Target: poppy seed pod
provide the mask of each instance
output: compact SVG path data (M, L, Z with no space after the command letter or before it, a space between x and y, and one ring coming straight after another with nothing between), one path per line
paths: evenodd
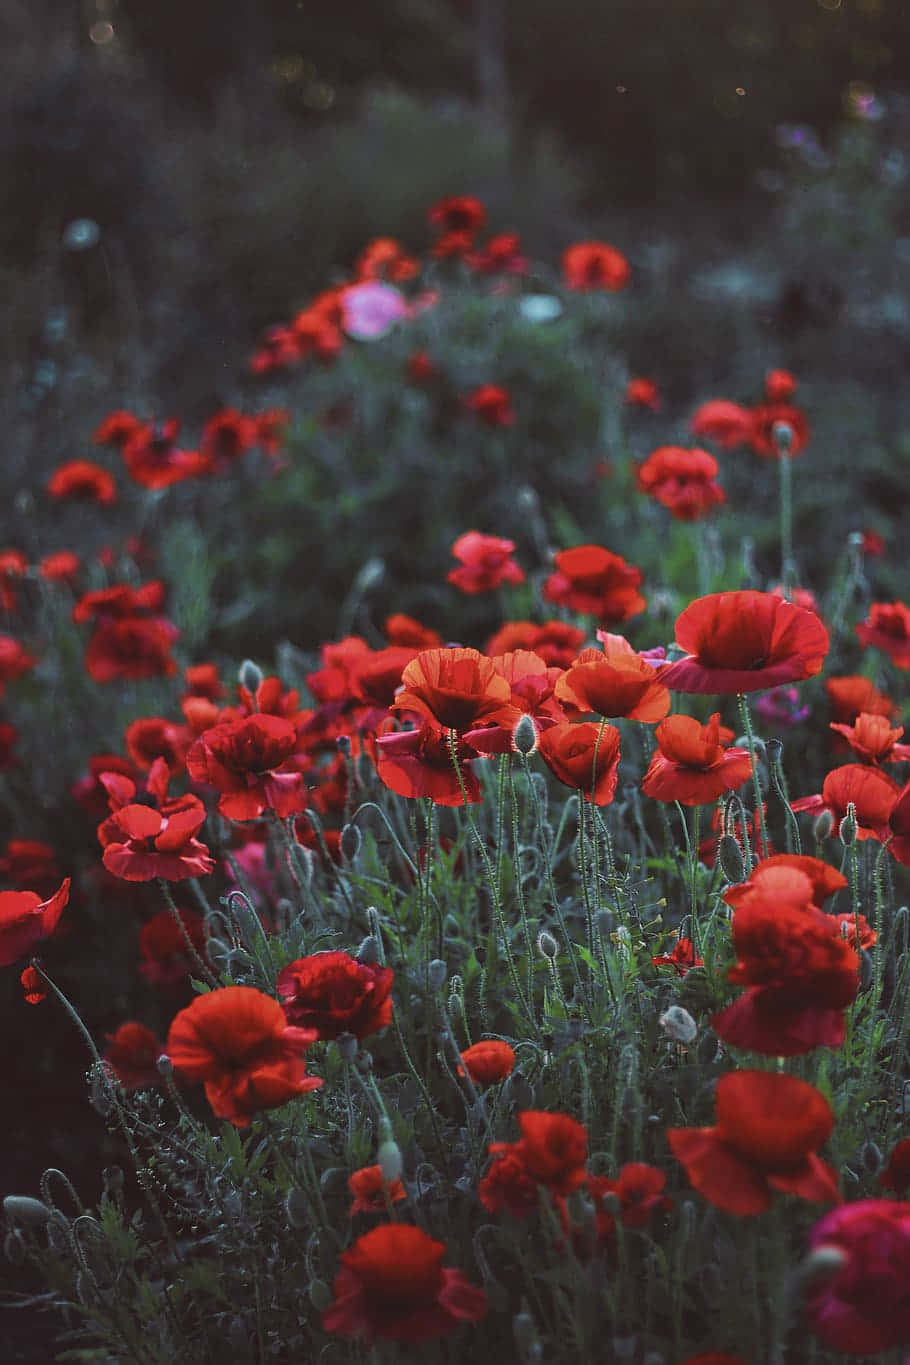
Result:
M256 663L250 659L245 659L241 664L238 671L238 681L241 687L245 688L254 696L263 683L263 672Z

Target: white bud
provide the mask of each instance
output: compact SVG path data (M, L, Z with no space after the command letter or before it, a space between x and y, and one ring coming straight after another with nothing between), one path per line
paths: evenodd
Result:
M669 1007L659 1018L659 1024L671 1040L685 1044L691 1043L697 1035L697 1025L691 1014L682 1007L674 1005Z

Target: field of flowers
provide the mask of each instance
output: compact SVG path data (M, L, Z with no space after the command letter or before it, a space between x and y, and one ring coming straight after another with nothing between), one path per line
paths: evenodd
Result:
M57 1157L33 1187L6 1191L4 1248L19 1313L43 1309L55 1326L59 1359L103 1362L460 1360L652 1365L828 1365L859 1358L904 1365L910 1346L910 911L910 743L904 744L910 613L888 508L838 505L798 373L769 367L738 394L705 393L682 420L666 418L665 381L629 370L622 331L636 304L627 255L607 241L571 242L556 263L529 261L517 233L490 230L484 205L466 194L433 204L425 256L384 237L367 243L350 279L334 283L250 348L248 409L220 408L188 439L175 415L121 407L79 435L84 452L19 494L20 541L0 550L0 801L12 830L0 850L0 949L5 1027L39 1081L13 1124L59 1129ZM67 1115L91 1104L91 1155L66 1169Z

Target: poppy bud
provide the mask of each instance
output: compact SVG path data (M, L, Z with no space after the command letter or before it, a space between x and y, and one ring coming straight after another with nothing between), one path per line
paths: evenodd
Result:
M309 1297L315 1308L321 1312L326 1311L334 1301L332 1291L325 1281L317 1278L312 1280L308 1288Z
M839 829L839 839L845 847L852 846L856 839L857 831L857 824L855 806L852 802L847 804L847 813L840 822Z
M816 841L820 842L829 837L832 831L834 822L833 815L830 810L825 809L820 812L813 822L813 835Z
M872 1175L877 1174L883 1165L883 1154L877 1144L870 1140L863 1145L860 1154L860 1161L864 1168Z
M772 427L772 438L780 454L789 455L793 446L794 434L792 426L788 423L783 421L776 421Z
M537 728L531 716L525 712L519 719L512 733L512 746L514 751L525 756L533 754L537 748L538 739Z
M718 860L725 877L731 884L740 884L746 880L746 869L742 849L737 839L731 834L725 834L720 839L718 849Z
M285 1200L285 1210L288 1221L291 1227L299 1229L309 1226L311 1220L309 1200L302 1189L295 1187L289 1190Z
M448 972L447 965L442 959L434 959L428 964L427 973L428 984L432 990L436 991L440 990L447 980Z
M387 1120L381 1120L380 1125L380 1134L383 1139L379 1145L377 1153L377 1162L380 1168L384 1182L389 1185L400 1179L403 1168L402 1153L392 1134L391 1126Z
M693 1041L697 1033L697 1025L692 1015L682 1007L673 1005L669 1007L659 1018L659 1023L670 1039L678 1043L687 1044Z
M3 1199L3 1211L9 1218L33 1225L44 1225L50 1216L51 1212L50 1208L41 1201L27 1196L9 1195Z
M156 1069L161 1076L166 1079L173 1075L173 1065L171 1059L168 1055L163 1053L158 1058L156 1062Z
M337 750L345 756L349 756L351 752L351 742L349 736L345 735L339 735L335 741Z
M238 681L241 686L255 696L263 681L263 672L256 663L248 658L241 663L238 673Z
M527 1362L539 1359L541 1345L534 1320L525 1308L513 1317L512 1326L514 1340L522 1362Z
M381 961L378 941L374 934L370 934L362 940L356 954L357 961L366 965L378 965Z
M344 1032L339 1034L335 1040L335 1044L338 1051L343 1060L347 1063L354 1061L357 1055L359 1048L359 1043L357 1038L351 1032Z
M799 1269L799 1277L803 1287L831 1278L847 1264L848 1254L838 1246L824 1244L815 1248L804 1260Z
M339 841L341 853L346 862L351 863L355 860L360 851L362 844L362 836L358 826L347 822L342 828Z
M27 1258L28 1250L26 1241L19 1229L11 1229L4 1239L3 1248L6 1259L13 1265L23 1265Z
M558 950L558 945L554 937L548 932L544 930L539 933L537 940L538 951L547 959L552 960L557 956Z

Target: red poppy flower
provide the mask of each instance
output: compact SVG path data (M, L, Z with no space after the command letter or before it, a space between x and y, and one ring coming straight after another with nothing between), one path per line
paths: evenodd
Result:
M20 975L20 984L22 988L24 1002L32 1005L38 1005L47 998L47 993L43 979L33 966L27 966Z
M509 723L519 718L511 699L511 688L490 659L471 648L443 648L423 651L404 668L402 675L403 691L398 694L393 705L396 710L414 712L440 727L461 732L483 723Z
M258 443L258 431L256 419L245 415L233 408L225 408L210 417L203 428L200 443L200 452L207 460L209 469L217 471L230 467L234 462Z
M120 450L133 435L145 425L140 419L127 411L119 410L108 415L94 432L92 439L94 444L110 446Z
M419 262L407 254L401 244L396 239L388 237L377 237L368 242L355 263L355 274L358 281L385 281L393 283L401 283L413 278L419 273Z
M179 633L177 627L164 617L137 617L108 617L98 622L86 648L85 667L90 677L97 682L106 683L122 678L132 680L172 675L177 672L177 664L169 652Z
M539 752L549 768L560 781L570 787L583 792L586 800L593 803L599 806L609 804L613 799L617 783L620 754L620 733L614 726L592 722L570 723L556 725L540 733L538 742Z
M479 1085L490 1085L502 1080L512 1072L515 1061L515 1051L506 1043L496 1038L479 1042L461 1052L461 1064L458 1068L458 1073L463 1075L465 1070L474 1082Z
M130 756L141 770L148 771L156 759L163 758L172 777L183 771L187 752L193 740L193 735L187 726L176 724L164 717L140 717L129 725L125 733L126 746Z
M644 610L647 602L638 590L643 578L641 571L610 551L596 545L584 545L565 550L554 556L555 571L544 583L543 594L545 600L597 618L604 623L619 623Z
M896 601L892 603L872 603L866 621L856 627L857 636L864 646L877 648L888 654L895 666L901 669L910 669L910 609L902 602Z
M679 938L676 942L671 953L652 957L652 966L673 966L680 977L684 976L694 967L704 966L704 960L696 955L694 943L688 938Z
M628 383L625 392L625 402L630 405L640 407L646 407L653 411L658 411L660 407L660 397L658 387L652 380L640 377L631 379Z
M738 1071L721 1076L716 1088L716 1127L700 1129L667 1129L667 1139L674 1154L682 1163L693 1186L715 1206L744 1217L768 1210L775 1190L819 1202L838 1202L837 1173L817 1156L816 1149L830 1136L835 1116L821 1093L805 1081L782 1073L759 1071Z
M348 1178L348 1188L355 1198L349 1210L349 1216L354 1217L358 1212L386 1214L388 1203L399 1202L407 1198L407 1192L401 1180L397 1178L389 1183L385 1179L380 1165L376 1164L358 1169Z
M750 988L710 1022L721 1039L734 1046L774 1056L798 1056L820 1046L841 1047L845 1034L844 1009L855 999L859 984L857 954L842 937L837 920L817 909L811 902L789 903L755 892L738 903L731 926L738 961L728 974L731 981ZM812 895L810 880L805 877L804 895ZM788 877L795 884L802 874L791 872Z
M561 621L550 621L539 625L528 621L513 621L505 624L487 643L485 653L492 657L520 650L527 650L537 654L547 666L566 668L575 660L585 640L585 631Z
M428 797L438 805L457 806L479 802L482 798L479 782L471 764L478 754L461 739L456 742L458 773L453 763L449 738L436 726L426 721L419 729L383 734L378 737L376 759L377 775L387 788L407 798Z
M529 1174L519 1153L520 1143L508 1144L495 1144L494 1158L487 1173L479 1183L477 1192L480 1203L490 1213L500 1213L506 1210L514 1217L525 1218L535 1211L538 1205L538 1184Z
M252 820L262 817L270 809L283 818L301 813L308 805L306 785L301 773L287 770L286 762L297 749L297 731L292 723L275 715L255 714L242 719L218 725L200 735L186 754L186 766L194 780L214 786L220 793L218 809L227 819Z
M708 401L700 406L691 419L689 429L696 438L712 440L724 449L733 449L750 441L753 427L753 413L741 405L722 399Z
M18 678L23 675L35 666L37 659L26 651L20 643L11 636L4 634L0 634L0 697L4 695L5 684Z
M735 908L749 900L754 902L760 897L798 907L812 905L820 908L828 897L847 886L847 880L841 872L822 860L806 855L783 853L763 858L751 872L747 881L737 886L729 887L724 893L724 901Z
M562 257L563 280L570 290L588 292L594 290L620 291L627 285L630 277L629 263L620 252L608 244L596 240L573 244L565 250Z
M479 1322L486 1314L488 1306L486 1293L469 1282L461 1271L441 1268L446 1247L416 1227L399 1223L380 1226L363 1235L340 1258L341 1266L334 1283L334 1301L321 1317L324 1331L372 1342L376 1340L415 1341L430 1340L453 1332L462 1321Z
M0 966L9 966L32 952L38 942L52 934L68 901L71 879L65 878L55 894L43 900L32 890L0 891Z
M482 229L486 220L486 211L483 205L477 198L470 196L451 196L442 199L433 204L428 213L428 221L435 228L443 232L462 232L474 235Z
M421 650L443 647L442 637L435 631L413 618L402 613L397 613L386 618L383 629L389 645L408 646Z
M910 866L910 781L898 793L888 817L888 831L892 836L888 849L898 862L906 866Z
M301 351L297 338L289 326L274 326L267 329L263 336L259 346L249 358L248 367L253 375L264 375L287 368L300 359ZM339 333L339 347L342 340Z
M879 557L883 556L885 552L886 544L884 537L878 532L871 530L862 531L862 544L861 548L864 555L875 557Z
M164 1045L147 1026L137 1021L127 1021L120 1025L114 1034L107 1036L107 1046L102 1056L127 1092L157 1086L161 1078L157 1066L158 1059L164 1052Z
M860 675L836 676L825 680L824 686L832 705L836 721L851 724L861 712L891 717L898 713L899 707L886 695L878 691L870 679Z
M752 409L752 428L748 438L753 450L760 455L773 458L797 456L805 447L810 439L810 428L804 413L796 407L773 403ZM781 441L779 430L782 426L789 430L788 445Z
M333 1039L346 1032L360 1039L388 1027L392 1016L391 990L395 974L391 968L361 962L340 950L321 953L298 959L284 967L277 978L277 989L288 1023L311 1030L322 1040Z
M661 722L655 732L658 748L642 781L641 790L647 795L661 801L678 801L685 805L697 806L714 800L726 791L734 791L751 777L751 756L746 749L724 748L719 739L720 715L715 711L706 726L689 716L674 715Z
M880 1175L880 1182L883 1187L892 1189L901 1195L910 1185L910 1139L904 1139L896 1144L890 1155L887 1165Z
M887 1200L860 1200L830 1211L812 1229L809 1240L811 1251L838 1251L843 1259L839 1269L807 1286L807 1310L814 1332L835 1351L868 1357L910 1342L910 1203Z
M887 717L862 711L856 718L852 726L832 721L829 728L841 734L852 749L864 763L875 765L884 762L897 762L910 760L910 745L897 743L905 731L903 727L892 728Z
M54 848L43 841L24 839L12 839L7 842L4 853L0 857L0 881L8 882L16 889L29 888L43 896L52 894L61 881Z
M446 580L470 595L494 589L504 583L515 584L525 581L525 573L512 557L516 544L511 540L487 535L474 531L469 531L458 538L452 547L452 555L461 562L461 567L451 570Z
M39 575L46 581L50 582L65 583L71 585L81 570L81 562L78 556L73 552L64 550L52 553L43 557L38 563L37 568Z
M18 581L28 572L28 559L18 550L11 549L0 552L0 609L12 612L16 609L18 598L16 589Z
M835 917L840 933L847 943L856 951L871 949L878 940L878 935L862 914L855 915L851 912L843 912Z
M216 1116L227 1119L238 1127L246 1127L258 1110L273 1108L322 1085L322 1079L306 1075L305 1051L316 1039L315 1031L289 1026L279 1002L252 987L230 986L200 995L174 1018L168 1035L166 1050L176 1070L188 1081L204 1082L206 1096Z
M190 940L198 957L204 961L206 956L206 938L204 922L201 916L192 910L182 908L178 911L186 936L182 935L170 910L158 912L142 926L139 937L140 960L139 969L146 981L155 986L172 987L185 982L188 976L198 973L198 965L186 946L186 937Z
M821 794L806 797L790 802L794 812L806 811L816 815L825 810L829 811L838 826L847 814L847 805L854 804L857 826L856 839L876 838L883 842L889 835L889 818L901 790L898 784L883 771L864 764L847 764L832 770L825 777Z
M625 647L614 645L600 650L586 649L556 682L554 695L572 712L583 714L592 713L611 718L625 718L652 724L666 716L670 706L670 694L651 665L632 650L631 646Z
M490 274L497 273L505 273L521 275L527 273L528 263L527 259L522 253L520 234L512 232L505 232L492 237L486 242L481 250L469 253L466 259L471 268L480 273Z
M516 1148L529 1176L556 1196L567 1196L584 1184L587 1177L585 1166L587 1158L587 1133L584 1126L569 1115L542 1111L526 1110L517 1115L523 1138L516 1144L490 1144L490 1153Z
M18 761L15 755L15 746L18 740L18 732L15 726L7 722L0 722L0 772L6 771L17 765ZM0 692L2 692L2 686L0 686Z
M47 484L47 490L51 497L60 499L73 498L83 498L95 501L102 505L109 505L116 500L116 485L111 473L93 462L82 460L74 460L59 466L52 475Z
M684 521L694 521L706 515L711 508L727 500L724 491L715 481L718 473L718 463L707 451L671 446L657 448L639 467L636 473L638 487L670 511L675 518Z
M768 402L774 404L787 402L793 395L797 387L797 381L789 371L781 369L772 369L765 375L765 394Z
M479 420L491 427L509 426L515 423L515 415L511 405L511 396L505 388L488 383L478 388L464 398L464 406L475 414Z
M772 594L746 590L708 595L693 601L676 620L676 641L688 657L660 668L661 681L670 689L693 693L725 694L754 692L807 678L821 671L829 643L827 630L817 616Z
M613 1206L617 1200L619 1221L626 1227L637 1228L645 1227L655 1213L671 1209L673 1201L662 1194L666 1181L666 1174L649 1164L637 1163L626 1163L620 1170L615 1180L600 1176L588 1175L587 1188L598 1209L598 1232L601 1233L601 1219L605 1219L602 1232L607 1232L607 1219L611 1233L614 1219L613 1213L599 1206L610 1195Z
M157 878L174 881L205 875L213 870L214 862L207 847L195 837L206 818L205 807L196 796L188 794L161 802L160 810L130 801L115 805L119 797L112 798L113 813L98 827L98 836L104 850L102 858L105 867L116 876L128 881L148 881ZM128 787L134 785L125 779L118 779ZM110 782L115 775L107 775Z

